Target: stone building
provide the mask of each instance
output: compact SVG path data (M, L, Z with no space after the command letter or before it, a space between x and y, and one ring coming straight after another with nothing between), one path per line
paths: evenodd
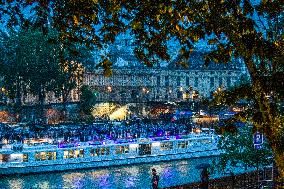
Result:
M83 84L89 85L98 93L97 100L100 102L107 102L105 101L132 103L136 102L159 101L184 101L197 96L206 97L210 97L215 90L220 87L224 89L234 85L245 71L239 62L224 64L209 63L208 67L204 67L204 54L202 50L193 52L190 57L187 68L180 66L178 54L172 56L173 60L169 63L162 63L150 68L145 66L134 56L133 49L133 43L132 39L128 37L119 39L112 45L108 47L106 52L109 56L113 65L112 69L113 73L111 77L104 77L102 69L95 69L86 73ZM57 97L51 92L46 95L46 103L62 103L62 97ZM30 105L34 104L39 100L30 94L27 94L24 101L26 105ZM78 102L80 94L78 89L71 91L70 98L70 102ZM170 49L177 49L175 46ZM169 53L174 54L174 52Z
M219 88L225 89L236 84L240 77L244 71L242 67L239 63L223 64L210 63L208 67L204 67L203 52L193 52L189 61L189 65L186 69L176 64L177 59L173 61L165 66L157 66L152 68L146 67L141 63L137 64L135 59L131 55L125 56L125 53L120 53L120 56L115 60L111 60L115 63L113 67L113 73L111 77L104 77L102 70L96 70L86 73L85 78L85 84L90 85L97 93L97 101L127 102L130 103L152 101L184 101L197 96L204 97L211 97L212 93ZM118 49L115 54L119 54ZM136 63L131 64L132 60Z

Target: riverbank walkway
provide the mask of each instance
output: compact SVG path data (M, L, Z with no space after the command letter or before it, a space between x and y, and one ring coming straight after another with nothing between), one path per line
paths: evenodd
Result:
M263 182L258 181L258 179L257 172L252 172L248 173L240 174L233 176L229 176L216 179L210 179L209 185L209 189L272 189L277 187L273 187L273 184L276 184L271 181L261 181ZM199 189L201 183L199 182L195 182L197 183L192 183L178 186L163 188L166 189ZM284 189L284 183L279 184L281 185L276 189Z

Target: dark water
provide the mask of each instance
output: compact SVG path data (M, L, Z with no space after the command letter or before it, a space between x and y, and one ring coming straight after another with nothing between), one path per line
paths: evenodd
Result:
M149 189L151 185L151 169L155 167L160 177L159 187L164 187L173 186L192 182L200 180L200 174L201 170L196 169L195 166L199 164L208 162L209 164L213 160L209 158L199 158L197 159L191 159L179 161L162 162L150 164L143 164L128 166L111 167L107 168L93 169L73 171L63 172L17 176L12 176L0 178L0 188L3 189L58 189L111 189L135 188L140 189Z

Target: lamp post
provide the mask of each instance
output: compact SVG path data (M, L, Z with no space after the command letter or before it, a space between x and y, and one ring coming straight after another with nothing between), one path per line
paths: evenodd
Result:
M110 86L107 87L108 97L108 107L109 117L110 115L110 95L112 91L112 87Z
M179 91L180 92L179 96L179 100L182 101L183 99L183 88L184 87L180 86Z

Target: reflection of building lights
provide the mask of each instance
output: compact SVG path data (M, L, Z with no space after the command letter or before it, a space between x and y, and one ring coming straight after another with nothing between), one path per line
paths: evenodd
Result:
M169 90L169 93L172 93L172 90Z
M153 145L151 146L155 147L159 147L160 146L160 142L155 142L151 144Z

